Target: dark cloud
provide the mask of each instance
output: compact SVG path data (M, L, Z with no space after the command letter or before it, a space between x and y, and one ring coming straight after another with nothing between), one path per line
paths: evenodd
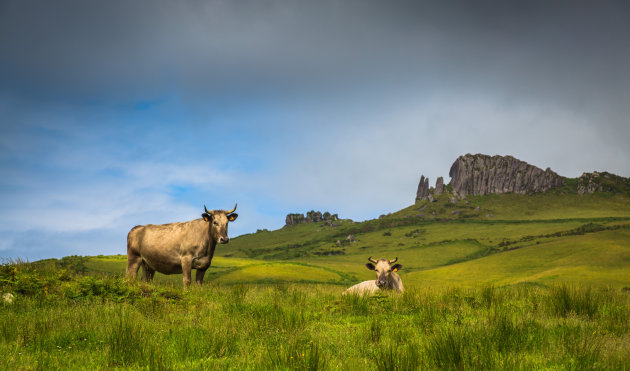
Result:
M254 1L169 2L163 1L54 2L10 1L4 3L0 17L4 90L54 95L118 99L160 95L163 90L175 89L193 97L201 94L207 97L235 94L301 93L306 95L321 90L356 91L357 86L375 90L465 89L472 93L498 89L509 98L546 96L562 103L568 99L573 103L607 99L616 102L628 98L629 52L627 36L630 32L627 17L629 7L626 2L439 2L324 1L320 2Z
M335 125L335 113L347 110L389 110L393 106L440 99L446 109L455 109L456 100L491 101L508 108L570 111L601 127L601 136L616 144L630 136L628 121L630 94L630 22L626 21L630 6L627 1L500 1L419 2L415 1L336 1L298 2L279 0L245 1L55 1L19 1L3 1L0 7L0 96L37 105L59 102L75 104L120 104L179 99L183 109L203 115L217 107L233 105L236 112L257 105L328 112L328 123Z

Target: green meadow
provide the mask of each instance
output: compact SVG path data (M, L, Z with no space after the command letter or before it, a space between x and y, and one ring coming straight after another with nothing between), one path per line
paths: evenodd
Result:
M153 283L131 282L124 278L126 256L70 257L33 262L5 261L0 270L0 292L16 295L12 303L0 303L0 368L5 369L344 369L400 370L417 369L627 369L630 364L630 198L625 194L578 195L565 189L534 195L498 195L468 198L453 203L446 194L434 202L422 201L397 212L359 223L348 220L295 225L272 231L262 231L233 238L228 245L220 245L202 286L183 289L181 275L157 275ZM365 266L368 257L398 259L404 268L399 272L407 290L401 294L385 292L369 297L346 296L342 291L354 284L375 277Z

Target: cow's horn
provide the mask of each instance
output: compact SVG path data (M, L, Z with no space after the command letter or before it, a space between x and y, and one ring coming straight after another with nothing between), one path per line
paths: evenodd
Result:
M398 257L396 257L393 261L389 261L390 264L394 264L396 261L397 263Z
M225 212L228 214L232 213L236 210L237 206L237 203L236 203L234 208L232 210L228 211Z
M206 207L204 204L204 209L207 214L212 214L209 210L208 211Z
M371 255L368 259L369 261L375 264L377 263L377 261L373 259L372 259Z

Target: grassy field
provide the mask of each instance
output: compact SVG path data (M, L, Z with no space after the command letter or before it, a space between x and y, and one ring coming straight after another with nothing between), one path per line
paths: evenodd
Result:
M424 201L381 218L358 223L348 220L297 225L233 238L228 245L220 245L203 285L183 290L180 275L158 275L152 284L124 280L126 256L69 257L32 263L6 262L0 266L0 292L15 294L13 303L0 303L0 369L88 369L120 368L143 369L343 369L405 370L410 369L627 369L630 362L630 198L617 194L578 195L562 189L538 195L510 195L471 197L453 203L446 194L433 203ZM374 273L366 269L367 256L397 258L404 268L399 272L407 290L402 294L382 293L372 297L343 296L344 289L360 281L374 279Z
M184 290L180 284L126 282L121 276L76 274L67 269L19 264L3 266L3 278L9 277L17 296L14 302L0 305L0 366L4 369L103 369L107 368L154 369L339 369L344 370L483 369L624 369L630 362L630 294L626 291L568 285L545 287L534 285L517 285L505 287L482 286L475 288L428 288L410 284L404 294L383 293L372 297L344 296L340 286L320 284L224 284L217 282Z

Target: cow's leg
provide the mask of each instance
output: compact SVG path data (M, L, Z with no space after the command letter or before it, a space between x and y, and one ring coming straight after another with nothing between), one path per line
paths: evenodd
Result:
M138 271L142 262L142 258L139 256L130 251L128 251L127 272L127 276L134 279L138 276L137 275Z
M183 283L185 287L189 286L191 282L192 259L192 257L188 256L183 256L185 257L181 257L181 261L183 277Z
M201 284L203 283L204 276L207 269L197 269L196 272L196 283Z
M147 263L146 265L146 262L142 262L143 273L142 278L142 279L147 282L152 281L155 273L155 270L149 267Z

